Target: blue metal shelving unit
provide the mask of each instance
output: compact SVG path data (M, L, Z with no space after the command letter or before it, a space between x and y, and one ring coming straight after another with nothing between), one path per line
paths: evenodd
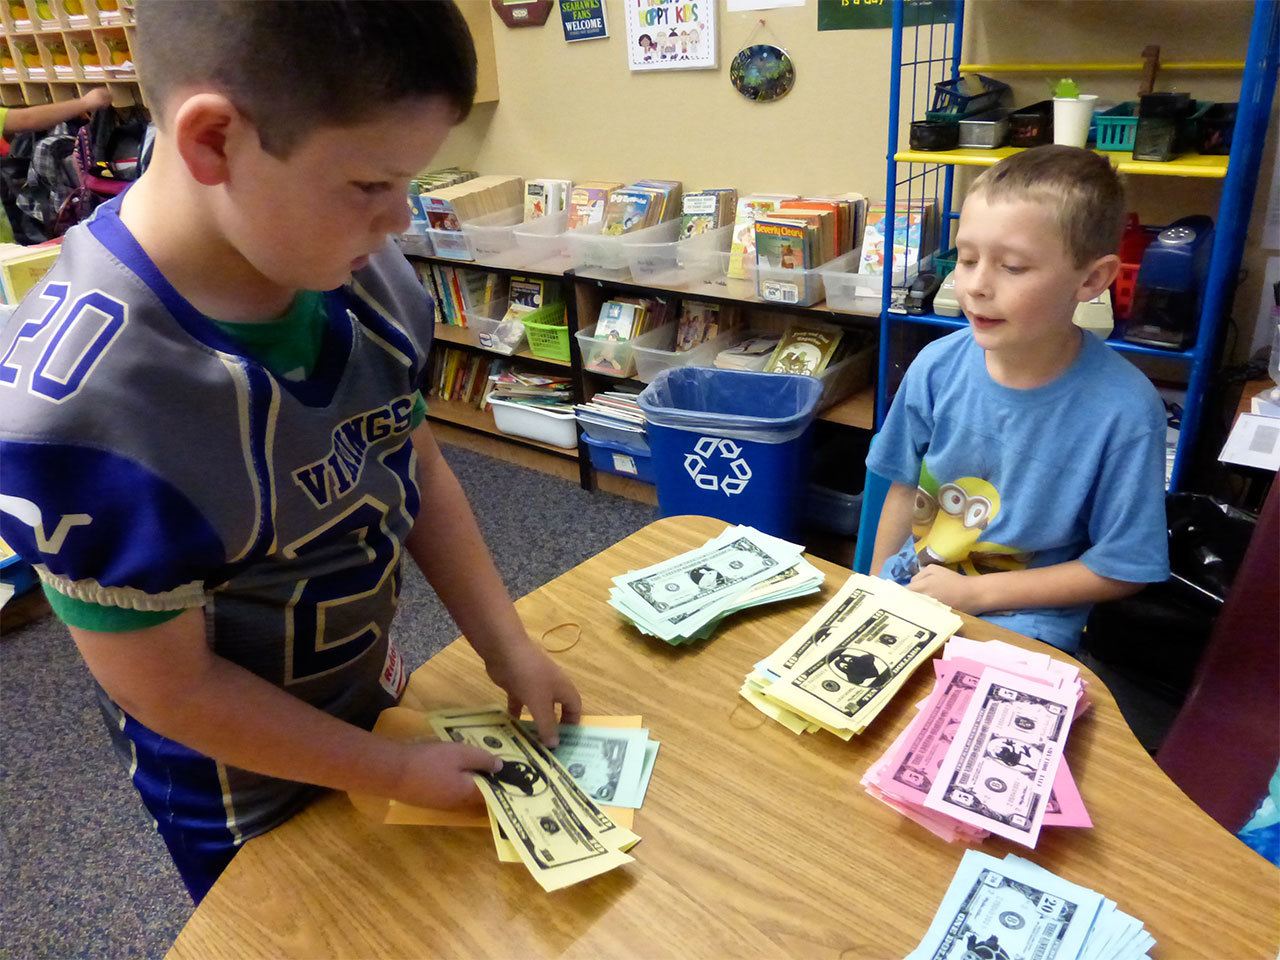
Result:
M1238 274L1280 62L1280 0L1256 0L1240 87L1238 115L1217 211L1212 252L1195 345L1184 351L1155 349L1112 338L1109 345L1122 352L1188 364L1187 390L1170 488L1179 489L1186 476L1202 415L1204 395L1218 360L1226 311ZM909 109L911 119L923 118L935 82L959 77L963 42L964 0L938 0L912 11L913 19L925 21L945 19L927 11L951 10L946 22L907 23L905 0L893 0L893 19L886 188L886 209L894 212L899 201L937 200L941 212L939 249L949 249L951 228L959 213L953 211L954 164L941 154L937 160L900 159L899 137L903 110ZM875 419L877 430L889 408L894 336L908 323L957 330L967 325L963 318L888 313L894 289L891 254L887 251L880 326L880 347Z

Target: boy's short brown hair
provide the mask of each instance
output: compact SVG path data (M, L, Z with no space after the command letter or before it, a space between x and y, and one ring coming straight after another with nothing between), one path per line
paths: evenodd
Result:
M1047 145L1026 150L1006 158L982 173L971 185L969 195L982 193L988 201L1022 200L1044 204L1053 210L1066 249L1078 267L1117 251L1123 229L1126 206L1123 183L1108 160L1091 151L1068 146Z
M265 149L282 158L311 130L320 125L351 126L371 117L377 110L409 98L443 96L456 108L459 122L469 114L476 88L476 56L469 29L452 0L138 0L136 48L142 92L162 130L165 123L164 105L171 95L184 87L208 85L221 90L256 127Z

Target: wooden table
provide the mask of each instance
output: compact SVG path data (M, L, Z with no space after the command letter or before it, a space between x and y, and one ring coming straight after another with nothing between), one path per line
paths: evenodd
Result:
M172 960L261 957L519 957L708 957L884 958L904 956L922 937L965 851L936 838L866 795L857 779L905 725L932 683L932 671L923 667L866 733L846 744L824 733L797 737L740 701L737 690L746 671L812 615L849 572L810 557L829 576L820 596L736 616L708 644L676 650L623 626L606 602L610 577L699 545L724 527L719 521L682 517L656 522L520 600L516 606L534 638L566 620L582 625L582 641L557 656L575 678L589 713L641 714L661 748L645 805L636 818L635 864L555 894L544 894L521 866L497 863L488 831L372 825L341 795L328 795L284 826L248 843L194 914L168 955ZM1022 853L1066 878L1096 889L1145 922L1157 941L1156 958L1271 958L1280 946L1280 873L1206 816L1164 776L1130 732L1106 688L1086 670L1094 709L1073 726L1066 754L1095 825L1089 830L1047 829L1034 852L992 837L981 848L994 855ZM498 699L469 646L457 641L414 674L440 705L489 703ZM1002 638L1035 649L1043 645L969 618L964 633L976 639Z

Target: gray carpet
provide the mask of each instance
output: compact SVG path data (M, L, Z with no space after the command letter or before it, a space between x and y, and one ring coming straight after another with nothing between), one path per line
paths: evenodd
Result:
M0 956L7 958L160 957L165 953L193 909L163 845L113 753L91 693L89 676L64 628L50 618L5 637L0 647L0 815L3 888L0 892ZM576 484L457 448L445 447L445 454L477 509L483 531L512 595L521 596L655 519L654 508L608 494L583 492ZM456 627L410 562L396 634L410 668L418 666L457 635Z

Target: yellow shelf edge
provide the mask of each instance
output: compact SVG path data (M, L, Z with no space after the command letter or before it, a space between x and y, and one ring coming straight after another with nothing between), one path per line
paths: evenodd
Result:
M1094 151L1100 155L1109 158L1121 173L1140 175L1171 176L1210 179L1225 178L1229 157L1187 154L1175 160L1166 162L1133 160L1131 154L1111 151ZM896 162L928 163L944 165L988 167L1025 148L1005 147L991 150L975 149L963 149L948 151L929 151L909 150L897 152L894 157Z
M959 66L960 73L1059 73L1066 74L1072 72L1117 72L1140 71L1146 65L1142 60L1121 62L1065 63L963 63ZM1187 72L1204 71L1221 71L1244 70L1244 61L1160 61L1160 70L1174 70Z

